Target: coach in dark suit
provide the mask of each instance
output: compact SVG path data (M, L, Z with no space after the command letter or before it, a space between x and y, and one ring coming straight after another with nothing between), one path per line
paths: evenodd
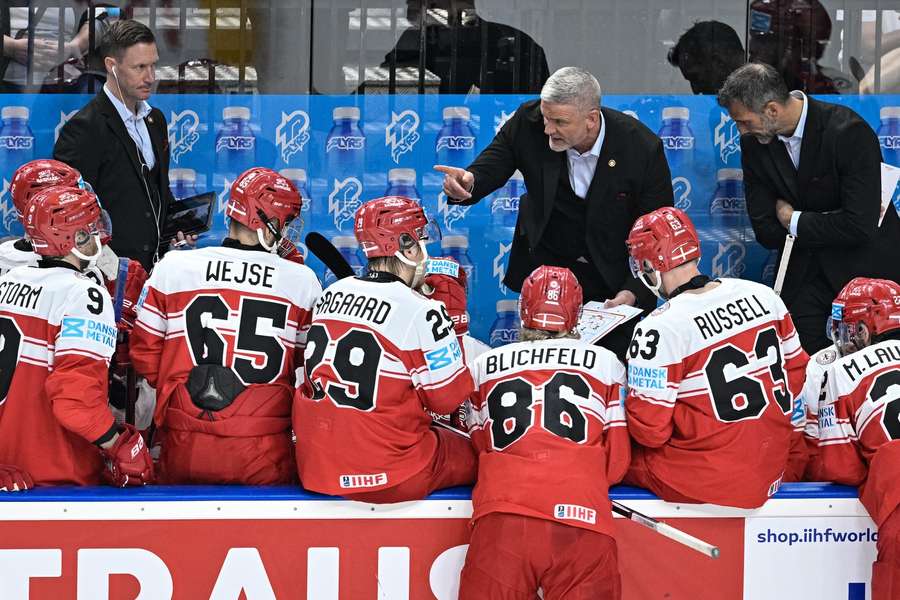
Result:
M832 301L845 284L855 276L879 277L897 281L900 276L900 219L893 207L889 207L880 226L880 165L882 158L877 135L859 115L847 107L817 101L798 91L789 92L779 73L769 65L752 63L733 71L719 92L719 103L728 110L741 132L742 165L747 208L757 241L766 248L781 250L788 232L797 236L785 276L782 297L791 313L805 350L811 354L830 345L825 332Z
M174 200L169 189L169 152L166 120L162 112L147 103L154 81L158 55L154 36L150 29L137 21L123 20L114 23L103 38L101 49L107 72L107 82L96 96L65 124L54 149L54 157L75 167L95 190L104 208L109 212L113 225L112 249L119 255L138 260L149 272L160 250L160 231L169 203Z
M516 229L504 284L518 292L525 278L540 264L563 266L573 270L584 290L584 301L610 299L611 304L631 304L647 309L655 307L656 299L630 272L625 239L636 217L673 202L671 176L660 139L636 119L615 110L600 107L600 85L590 73L574 67L564 67L549 77L542 90L540 99L523 103L491 142L466 170L436 165L445 174L444 191L452 203L473 204L506 183L517 168L523 173L528 195L521 198ZM622 356L629 339L631 333L620 327L603 343Z

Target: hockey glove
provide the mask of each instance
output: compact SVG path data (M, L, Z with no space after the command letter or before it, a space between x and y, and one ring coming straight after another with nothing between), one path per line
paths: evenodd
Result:
M142 436L135 428L129 425L124 425L115 442L109 449L101 449L105 463L104 480L113 487L140 486L154 482L154 470L151 456Z
M0 465L0 492L12 492L28 490L34 487L33 481L30 475L24 470L14 466L8 465Z

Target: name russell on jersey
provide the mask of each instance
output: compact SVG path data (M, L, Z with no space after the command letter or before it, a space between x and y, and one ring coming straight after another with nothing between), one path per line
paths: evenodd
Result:
M223 261L212 261L207 264L206 275L206 282L230 282L240 284L247 283L251 285L272 288L273 284L272 280L275 272L275 267L258 263Z
M847 376L853 381L862 376L869 370L889 362L900 362L900 345L887 345L889 346L875 348L873 352L860 353L862 356L855 355L852 359L842 365Z
M532 366L549 368L559 365L593 369L597 361L597 353L590 349L579 349L551 346L545 347L539 346L487 356L485 360L485 374L489 375L502 371L522 367Z
M755 295L751 294L749 297L740 298L697 316L693 320L704 340L711 338L725 331L730 330L771 314L764 305Z
M347 293L338 291L334 292L326 290L317 302L314 308L314 316L333 315L339 315L352 317L369 321L380 326L386 321L392 310L392 305L386 301L361 294Z
M0 282L0 304L14 306L32 310L36 309L43 287L33 287L24 283L5 281Z

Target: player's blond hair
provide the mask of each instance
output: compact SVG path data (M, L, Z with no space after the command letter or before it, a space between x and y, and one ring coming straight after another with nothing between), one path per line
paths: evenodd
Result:
M524 327L520 327L519 341L541 341L551 339L580 339L580 334L575 330L554 332Z

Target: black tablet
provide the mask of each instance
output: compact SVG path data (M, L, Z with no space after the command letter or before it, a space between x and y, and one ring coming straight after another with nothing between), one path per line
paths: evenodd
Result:
M215 192L208 192L177 201L169 205L164 225L161 232L161 240L174 239L179 231L186 235L194 235L202 233L209 229L216 197Z

